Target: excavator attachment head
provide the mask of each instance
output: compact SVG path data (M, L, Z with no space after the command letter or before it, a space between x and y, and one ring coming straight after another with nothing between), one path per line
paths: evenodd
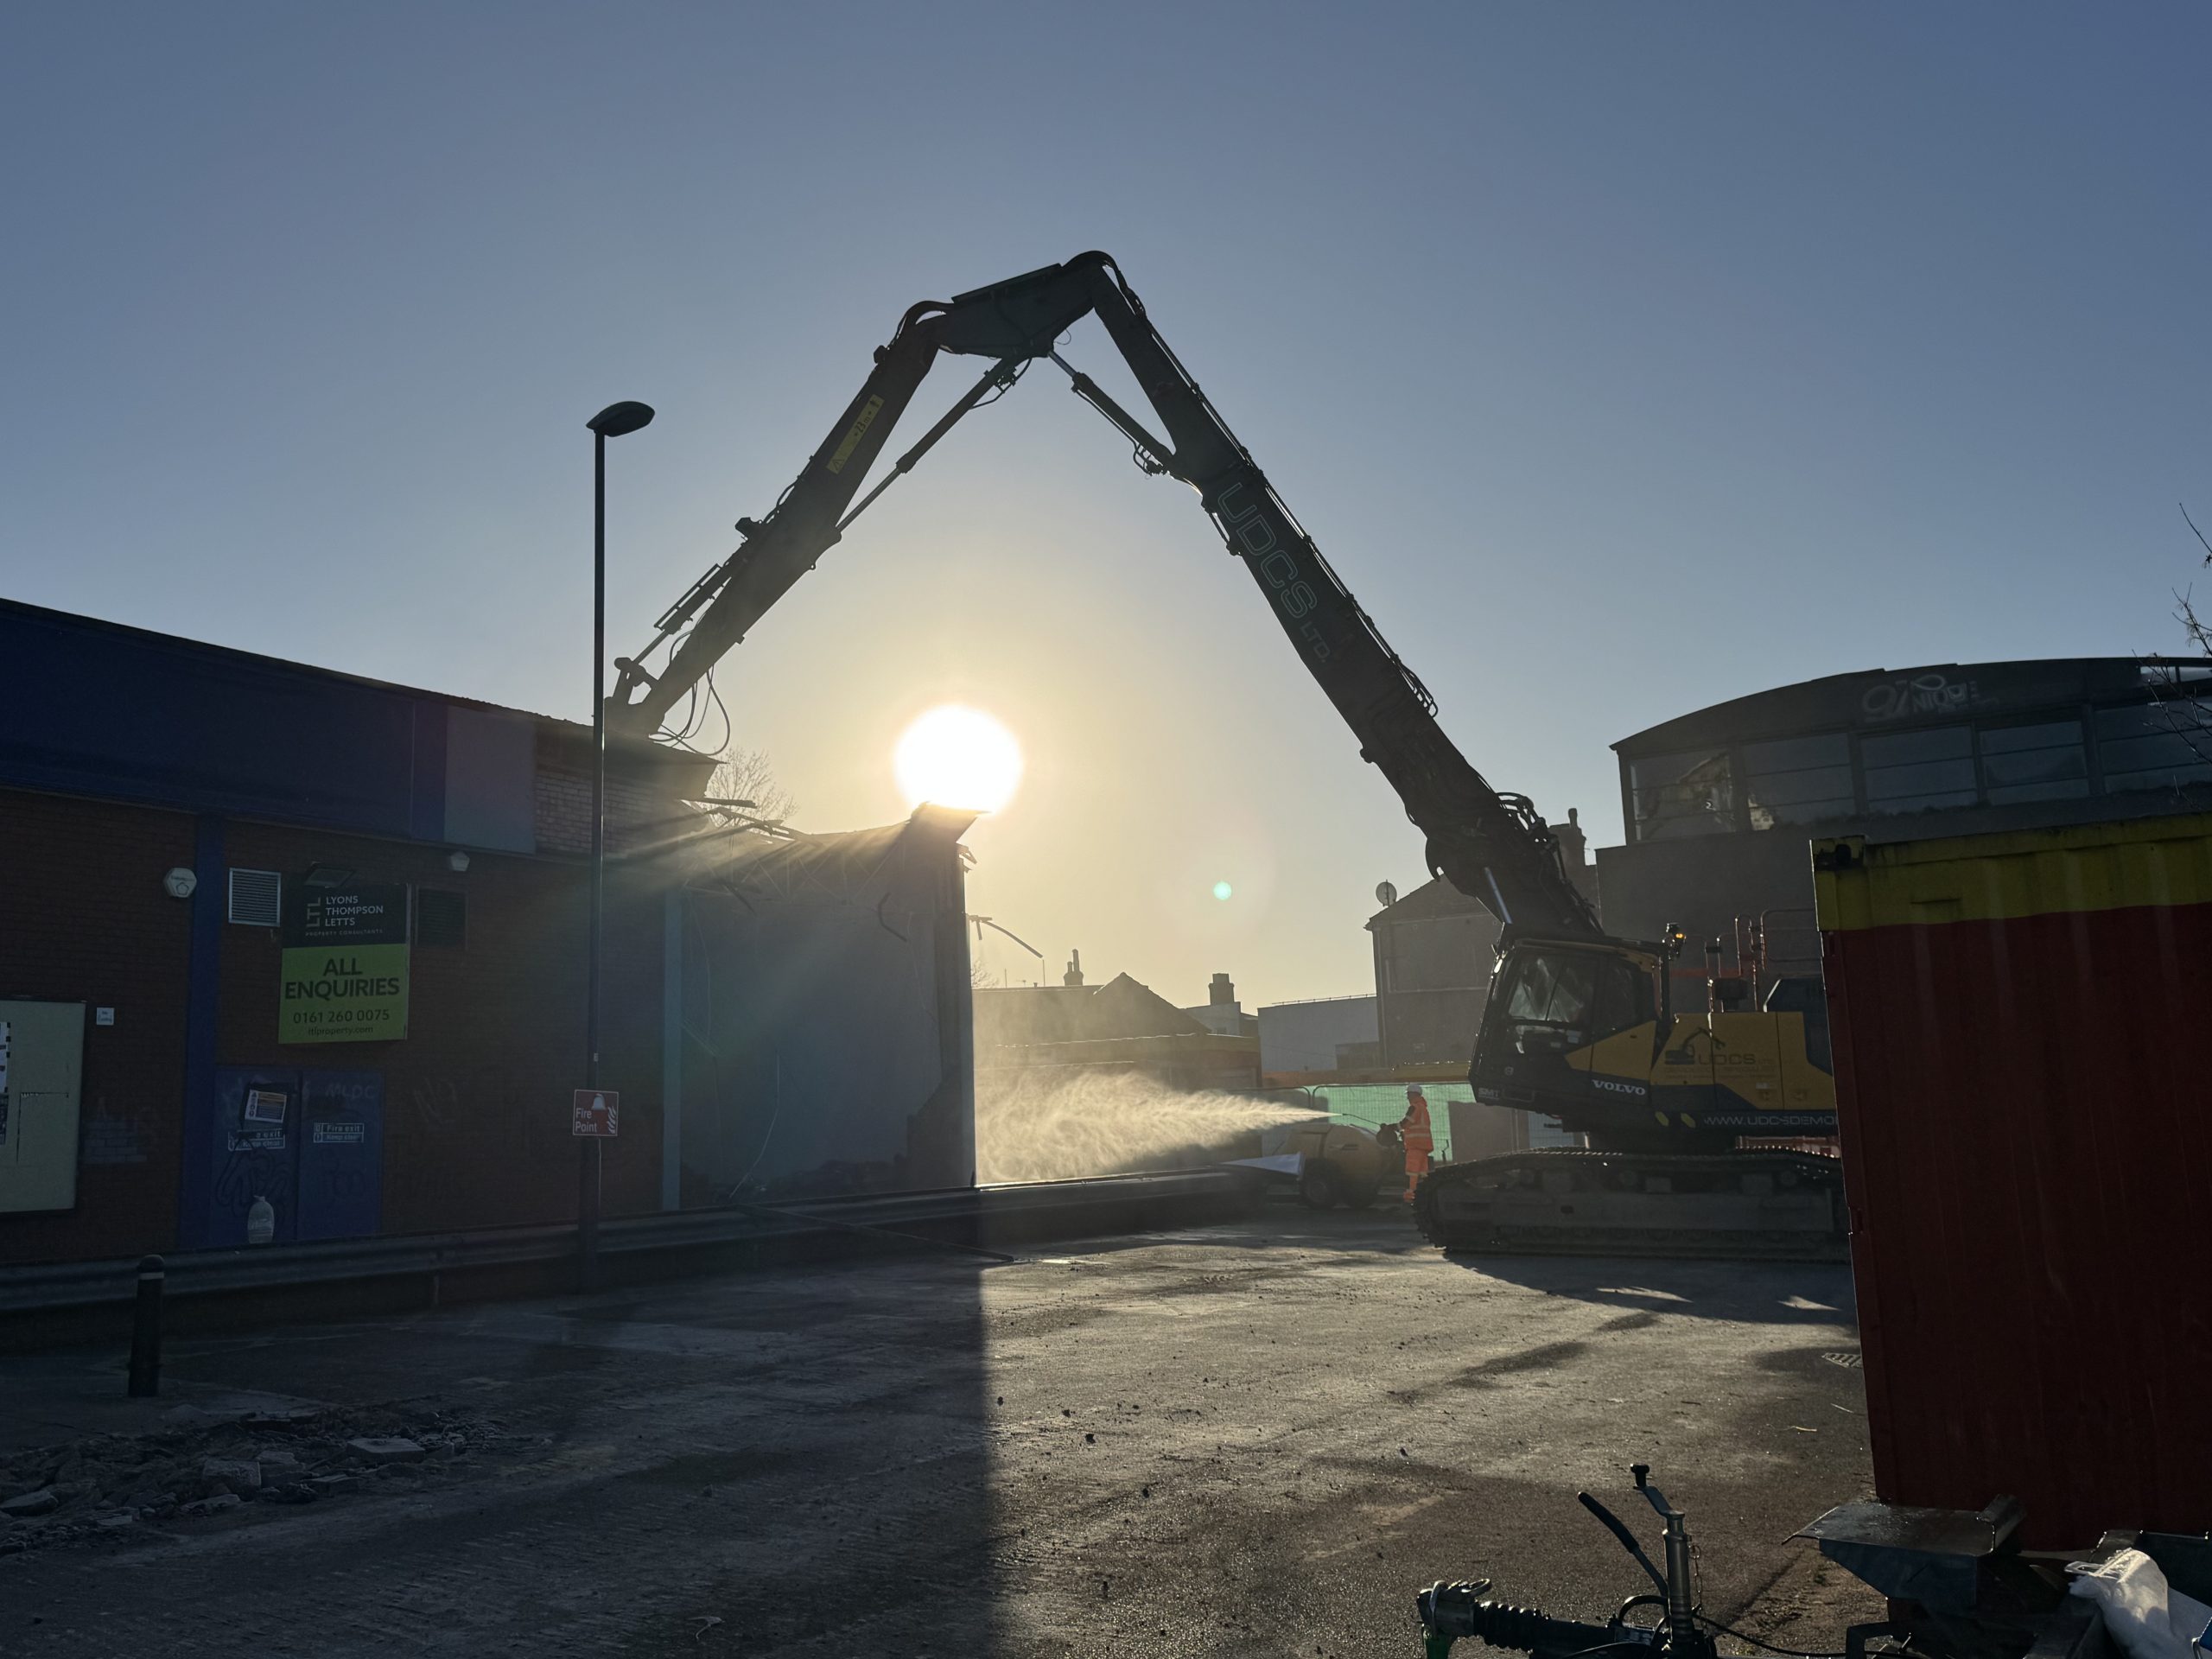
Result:
M1064 264L1050 265L956 296L936 323L938 346L946 352L1002 359L1041 357L1050 351L1054 341L1092 309L1095 276L1107 259L1093 252Z

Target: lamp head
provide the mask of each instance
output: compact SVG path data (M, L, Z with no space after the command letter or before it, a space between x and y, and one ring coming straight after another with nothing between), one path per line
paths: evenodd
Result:
M637 401L621 401L609 405L587 422L588 428L602 437L618 437L635 431L650 423L656 414L651 406Z

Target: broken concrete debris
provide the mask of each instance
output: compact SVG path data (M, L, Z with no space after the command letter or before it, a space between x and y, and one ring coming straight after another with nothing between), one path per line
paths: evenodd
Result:
M139 1523L205 1519L248 1504L300 1505L363 1491L372 1474L405 1489L445 1477L446 1469L474 1451L514 1440L494 1425L445 1409L372 1408L222 1414L181 1405L161 1414L161 1428L142 1435L99 1435L59 1446L29 1449L0 1459L0 1556L69 1541L86 1542L124 1535Z
M258 1461L238 1459L211 1458L203 1460L200 1471L204 1497L226 1491L244 1497L257 1492L262 1484L262 1470Z
M364 1437L349 1440L346 1444L348 1450L372 1465L420 1462L427 1456L425 1446L415 1440L396 1437Z

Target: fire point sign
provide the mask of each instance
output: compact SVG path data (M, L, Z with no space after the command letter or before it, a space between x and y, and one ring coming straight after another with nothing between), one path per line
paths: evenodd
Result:
M572 1113L572 1134L575 1136L616 1137L619 1127L619 1092L612 1090L574 1090Z

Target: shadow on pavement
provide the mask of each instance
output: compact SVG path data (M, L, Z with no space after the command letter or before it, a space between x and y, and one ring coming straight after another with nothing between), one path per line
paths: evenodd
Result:
M471 1463L387 1494L384 1484L296 1509L257 1503L214 1517L138 1523L130 1541L96 1550L62 1545L7 1560L0 1649L38 1623L41 1653L197 1652L238 1646L331 1656L421 1650L430 1641L461 1650L551 1655L701 1653L707 1635L753 1656L893 1650L917 1629L932 1632L935 1650L996 1656L1004 1646L982 1289L983 1263L927 1253L906 1258L324 1326L294 1325L237 1339L175 1344L168 1359L172 1397L246 1389L344 1407L416 1401L464 1409L486 1433ZM84 1352L20 1378L28 1390L79 1388L112 1357Z
M1855 1303L1850 1269L1841 1263L1803 1263L1762 1260L1739 1262L1561 1256L1454 1255L1446 1259L1471 1274L1560 1296L1643 1313L1767 1325L1856 1325Z

